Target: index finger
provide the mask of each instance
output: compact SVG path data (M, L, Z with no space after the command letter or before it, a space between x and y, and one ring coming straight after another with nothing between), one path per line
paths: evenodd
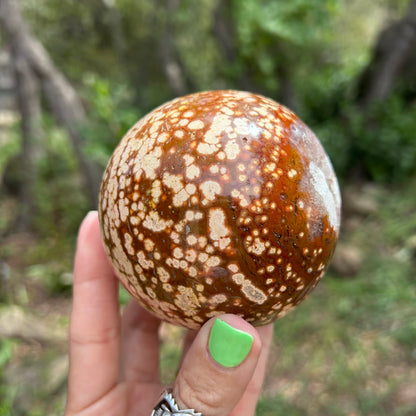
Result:
M120 320L118 298L117 281L104 249L100 234L97 212L91 212L84 220L80 228L74 266L73 306L71 317L69 336L70 340L70 355L67 410L78 411L86 408L107 393L117 384L118 380L120 345Z

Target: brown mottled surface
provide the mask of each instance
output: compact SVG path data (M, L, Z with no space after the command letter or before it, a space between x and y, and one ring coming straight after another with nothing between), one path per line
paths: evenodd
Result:
M110 160L103 179L99 209L102 232L107 250L122 283L143 305L167 321L196 329L209 318L220 313L236 313L256 325L262 325L281 317L302 300L323 275L334 250L339 231L340 213L340 199L337 181L325 152L313 133L288 109L264 97L238 91L212 91L182 97L165 104L144 117L125 135Z

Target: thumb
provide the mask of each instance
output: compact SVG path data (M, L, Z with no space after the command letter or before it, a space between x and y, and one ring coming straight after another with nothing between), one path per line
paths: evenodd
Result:
M262 345L260 336L254 327L241 318L235 315L223 315L210 320L200 329L185 358L180 369L174 386L173 393L180 409L193 409L205 416L229 416L236 405L241 400L255 371L260 354ZM255 403L247 403L248 416L255 407Z

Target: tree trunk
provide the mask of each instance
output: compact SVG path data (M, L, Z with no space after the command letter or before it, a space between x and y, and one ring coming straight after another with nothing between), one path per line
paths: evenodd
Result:
M126 51L127 49L126 44L126 40L124 35L122 18L121 17L118 9L115 3L115 0L101 0L102 6L106 11L106 20L108 28L110 34L113 47L117 54L121 62L126 62Z
M236 64L237 60L241 59L238 52L238 42L236 33L235 22L233 15L233 10L235 6L233 0L225 0L219 1L213 12L212 25L212 30L217 42L218 47L228 64L231 65ZM235 75L231 78L236 81L236 88L248 91L266 94L265 92L259 90L259 86L254 81L249 69L250 66L243 62L242 67L237 77Z
M225 59L230 65L235 64L239 58L238 54L236 34L233 16L233 9L234 5L232 0L219 1L213 12L212 27L213 34L216 38L218 47ZM251 78L244 67L237 78L237 83L236 87L248 91L257 91L251 80Z
M29 229L32 226L36 207L36 183L38 167L42 152L42 139L44 135L41 123L42 118L40 100L38 80L25 59L22 52L17 44L12 44L12 64L14 69L17 104L21 117L21 125L22 140L21 153L19 158L20 172L18 183L19 212L16 218L14 229L21 231Z
M390 95L404 65L409 56L416 48L416 0L412 0L409 5L408 12L402 19L386 29L380 35L375 50L373 58L363 75L360 81L359 92L361 105L366 108L373 102L385 100Z
M80 129L86 118L84 109L80 98L74 89L60 71L56 68L42 44L32 35L23 19L16 0L0 0L0 22L9 41L18 47L27 64L40 80L47 100L53 114L60 125L67 131L82 171L87 194L92 207L97 207L98 194L101 178L101 172L97 165L87 158L82 152L83 138Z
M224 0L218 2L217 6L214 10L213 15L213 31L217 39L217 42L219 47L227 61L231 63L237 58L234 25L232 17L232 0Z
M175 96L182 96L189 92L191 88L190 82L186 75L183 64L178 55L174 42L174 29L172 23L172 18L175 14L179 6L179 0L168 0L165 6L167 9L167 16L160 39L160 57L162 65L166 78L171 89Z

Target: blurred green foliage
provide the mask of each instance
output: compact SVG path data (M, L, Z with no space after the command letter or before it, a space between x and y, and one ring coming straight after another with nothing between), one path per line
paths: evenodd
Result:
M176 95L166 75L165 49L181 70L185 92L226 88L245 89L260 93L291 107L317 134L329 154L342 184L356 178L380 182L385 189L380 198L378 210L363 221L348 237L350 243L362 248L365 259L363 267L354 280L329 279L299 308L276 324L276 361L271 363L271 371L285 378L277 381L279 394L266 394L259 404L258 414L265 416L283 413L289 415L314 414L412 415L416 409L404 406L393 409L401 376L408 383L406 369L411 367L416 343L416 326L414 318L414 278L415 256L406 238L416 234L415 200L416 148L416 85L403 78L386 101L372 104L364 110L358 101L361 75L371 60L377 36L384 27L405 13L409 0L243 0L185 0L174 2L159 0L21 0L28 23L49 52L56 65L68 78L82 97L88 119L81 129L84 139L83 152L103 169L121 137L141 116ZM35 194L37 210L35 228L39 239L24 254L19 277L41 286L54 298L68 294L71 284L72 255L78 227L86 211L91 208L83 191L81 169L68 137L46 111L43 116L44 135ZM13 169L13 161L21 146L17 121L0 139L0 177L6 177ZM179 355L179 342L163 347L163 377L172 380ZM12 415L17 387L0 384L0 416ZM30 303L30 289L20 282L1 302ZM0 340L0 378L16 344L7 340ZM1 206L0 231L5 230L15 209L14 203ZM2 245L1 258L8 258L21 249ZM125 290L120 290L120 303L125 305L130 297ZM400 377L381 364L401 370ZM34 408L32 415L43 413ZM168 4L176 6L171 13Z
M73 0L23 0L25 13L35 33L42 40L58 66L82 92L88 112L88 123L84 127L86 153L103 167L119 139L131 125L148 111L174 96L162 66L161 47L169 40L173 49L171 53L180 65L191 92L197 90L224 88L250 89L290 105L318 134L329 154L340 177L346 179L359 164L362 172L369 178L384 182L404 180L415 172L416 157L414 104L398 90L389 101L373 106L367 113L360 110L355 101L357 83L361 73L369 62L376 37L386 18L398 18L406 9L408 1L369 1L323 0L312 2L305 0L287 1L257 0L219 2L215 0L179 1L172 14L165 2L122 0L114 1L94 0L79 3ZM226 25L225 35L215 30L218 24Z
M0 416L11 416L12 414L13 401L16 395L18 387L17 385L6 385L0 382ZM3 372L6 365L13 357L13 348L16 343L14 340L6 339L2 339L0 342L0 381L3 377Z
M361 158L361 163L365 166L370 177L375 180L385 183L397 183L410 177L416 172L416 102L410 103L406 102L400 95L396 94L386 101L375 104L371 107L369 113L366 118L354 108L350 118L350 126L353 139L353 146L350 164Z
M416 169L416 103L408 103L399 94L395 94L382 103L374 103L365 114L362 109L349 103L342 104L342 113L338 117L321 120L319 114L316 118L311 114L312 121L310 125L320 139L331 158L338 177L342 180L347 180L350 173L357 167L364 174L363 178L386 184L397 184L414 176ZM320 108L325 112L325 105Z
M88 122L84 127L83 131L86 139L85 150L89 157L99 163L101 167L105 167L111 154L119 140L134 123L143 115L139 110L135 110L132 105L132 95L129 90L128 85L120 83L112 83L106 79L90 73L84 77L85 89L84 95L88 101L91 112Z

